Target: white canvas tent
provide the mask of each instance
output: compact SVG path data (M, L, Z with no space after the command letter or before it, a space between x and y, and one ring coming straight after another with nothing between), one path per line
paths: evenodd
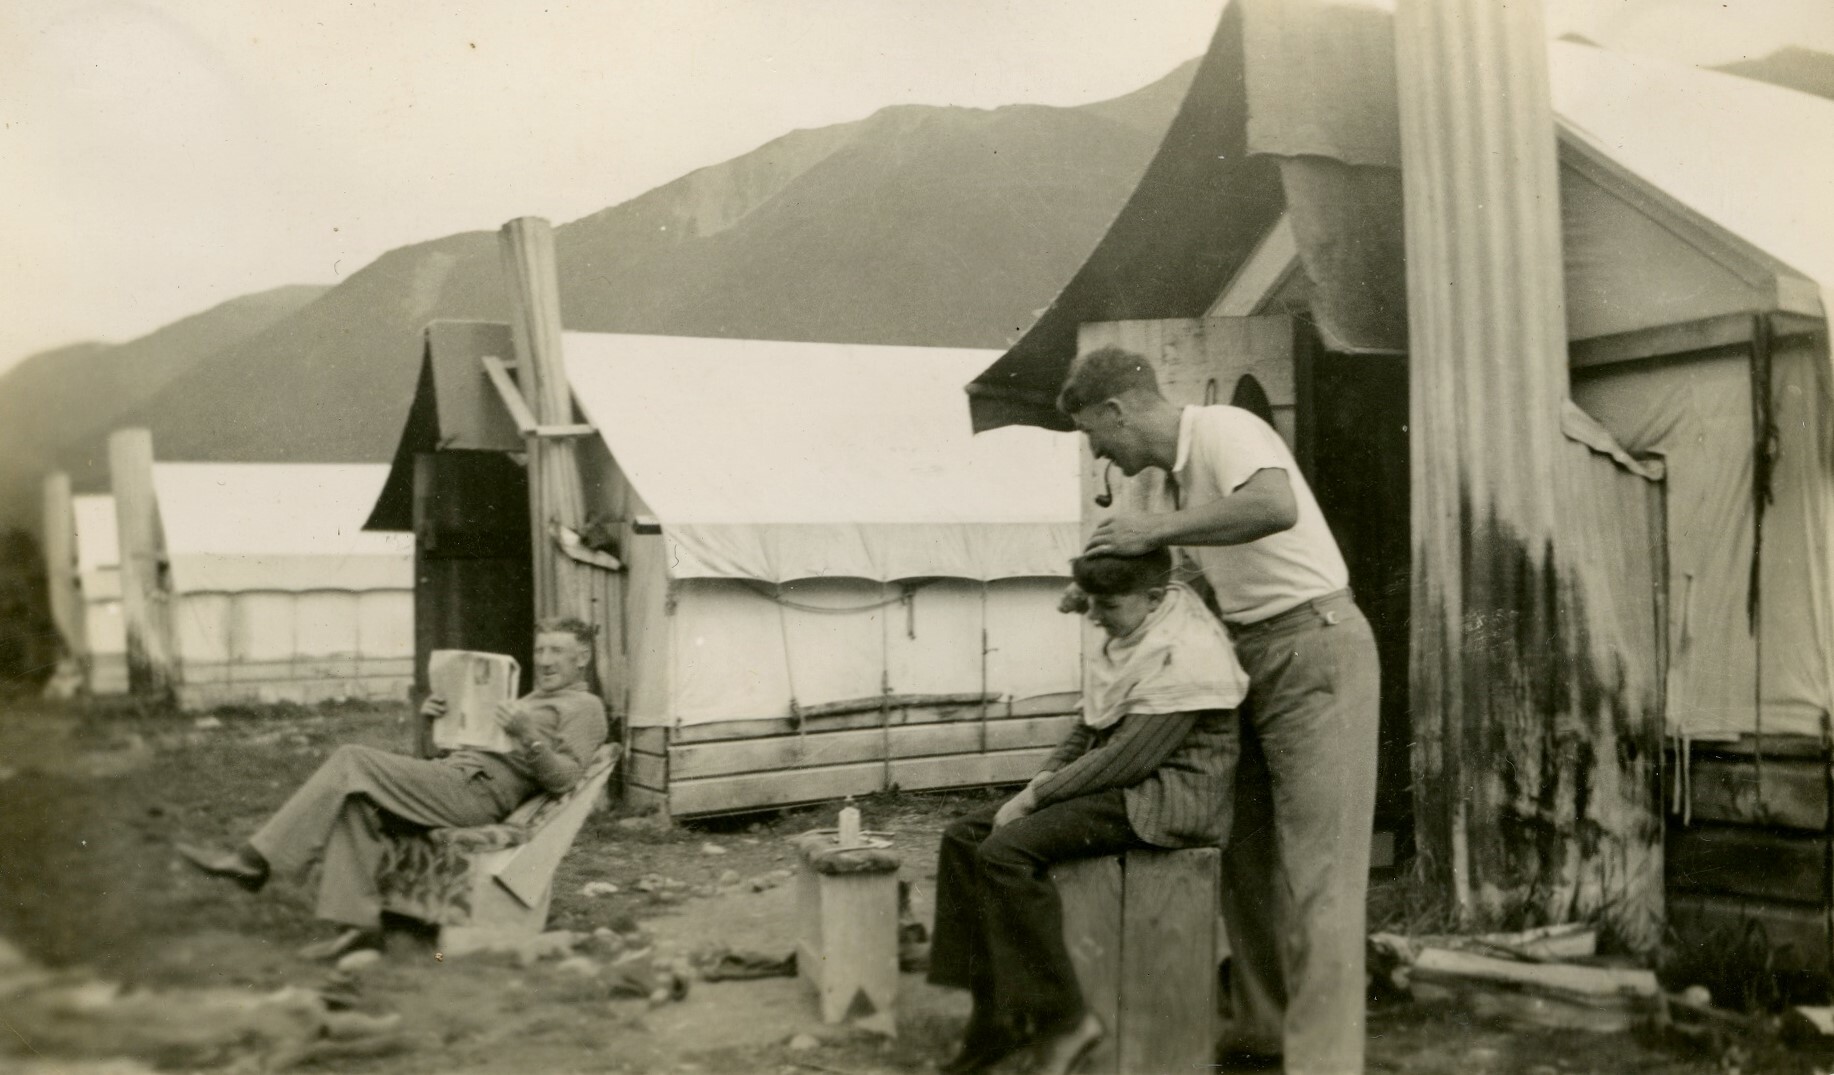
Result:
M594 575L600 675L609 708L627 725L626 796L688 814L732 811L904 787L958 786L1026 779L1063 733L1080 696L1080 622L1055 610L1079 537L1077 441L1035 429L973 437L961 408L961 384L992 357L980 350L567 333L562 347L578 415L595 429L579 446L590 530L621 567ZM481 616L500 616L511 595L483 592L489 577L475 567L509 545L504 507L516 504L526 534L526 486L517 467L501 465L524 447L480 361L513 353L502 325L442 323L429 326L427 366L396 464L370 525L420 533L421 651L468 642Z
M314 702L342 698L401 698L412 678L412 558L410 542L401 536L363 532L362 523L388 471L379 465L213 463L155 463L153 481L166 569L164 582L177 664L177 698L184 708L205 708L229 703Z
M600 432L605 453L595 489L606 505L656 520L661 533L635 536L625 554L631 576L630 629L636 649L628 674L630 725L670 727L787 717L802 709L895 696L993 696L1018 700L1076 692L1079 672L1077 624L1054 611L1069 561L1079 547L1076 441L1030 429L972 438L960 406L960 384L988 360L981 351L573 334L566 338L567 367L580 408Z

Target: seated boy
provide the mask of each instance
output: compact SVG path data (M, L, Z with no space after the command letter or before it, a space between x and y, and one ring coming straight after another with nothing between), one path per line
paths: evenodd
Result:
M1044 1048L1044 1071L1069 1071L1106 1031L1086 1009L1062 935L1062 904L1045 871L1055 862L1146 848L1218 846L1227 834L1230 775L1238 750L1235 709L1246 695L1247 681L1222 626L1189 588L1169 583L1170 555L1162 549L1139 557L1085 556L1073 562L1075 582L1089 597L1088 616L1108 637L1088 672L1082 718L1024 790L1005 803L958 819L945 831L940 849L930 981L971 991L974 1004L959 1053L941 1069L954 1074L981 1071L1030 1043Z

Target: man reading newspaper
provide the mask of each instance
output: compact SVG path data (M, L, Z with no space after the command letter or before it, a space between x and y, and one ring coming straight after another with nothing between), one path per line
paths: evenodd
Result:
M608 732L603 703L587 689L593 627L573 618L538 623L534 652L535 690L518 700L501 702L495 718L514 745L505 753L463 747L433 759L419 759L359 745L343 745L241 846L228 853L180 844L176 850L192 867L258 892L273 873L301 875L314 860L323 860L316 915L346 927L336 939L309 947L304 954L312 958L334 958L355 949L381 947L380 908L376 874L384 849L384 815L425 827L462 827L496 823L538 790L556 795L572 788ZM446 714L447 700L435 693L423 704L422 715L435 720Z

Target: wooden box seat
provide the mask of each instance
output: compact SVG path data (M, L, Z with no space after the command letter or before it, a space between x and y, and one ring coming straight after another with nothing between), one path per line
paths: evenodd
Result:
M1142 850L1057 864L1050 872L1062 899L1064 936L1088 1007L1109 1031L1081 1070L1089 1072L1160 1072L1205 1070L1213 1061L1217 979L1220 853L1215 847L1183 850Z

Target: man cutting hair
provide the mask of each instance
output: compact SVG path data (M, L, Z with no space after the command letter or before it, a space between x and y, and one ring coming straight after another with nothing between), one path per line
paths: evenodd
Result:
M1079 357L1060 392L1058 406L1087 437L1093 454L1131 476L1155 467L1167 473L1172 511L1116 512L1097 524L1084 555L1135 555L1171 546L1189 550L1211 588L1251 684L1242 714L1242 752L1235 778L1235 817L1223 864L1223 909L1231 944L1234 1027L1226 1046L1233 1052L1283 1057L1290 1075L1337 1075L1363 1071L1365 900L1376 782L1379 678L1373 635L1349 591L1346 564L1290 451L1270 425L1234 406L1177 407L1162 395L1152 365L1143 356L1107 347Z

